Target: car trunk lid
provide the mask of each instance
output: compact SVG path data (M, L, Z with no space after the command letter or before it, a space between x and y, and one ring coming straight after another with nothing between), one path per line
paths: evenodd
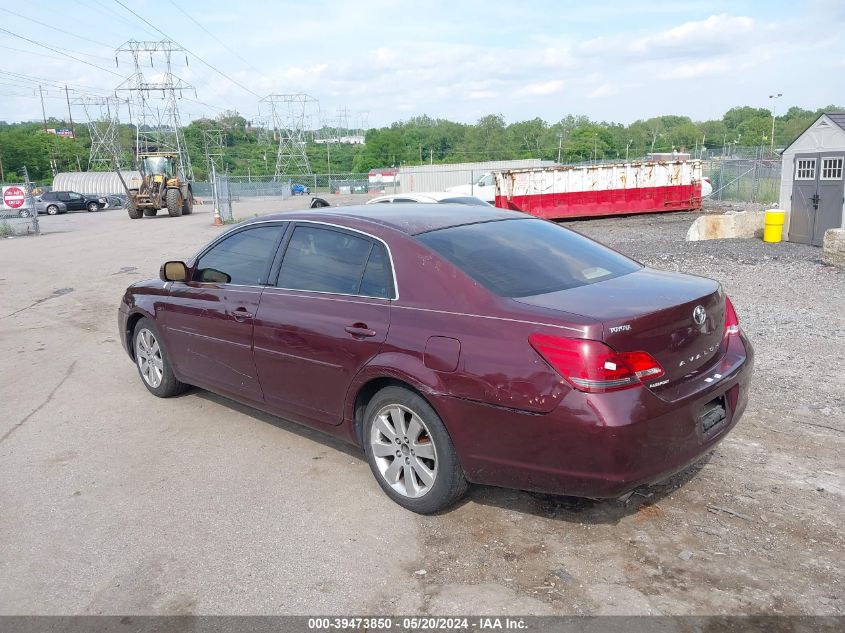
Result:
M706 278L644 268L639 271L604 281L556 292L516 299L520 303L582 315L600 320L603 326L603 342L619 352L646 351L660 363L666 373L659 378L645 381L653 386L671 383L702 369L716 359L723 333L725 316L724 297L718 283Z

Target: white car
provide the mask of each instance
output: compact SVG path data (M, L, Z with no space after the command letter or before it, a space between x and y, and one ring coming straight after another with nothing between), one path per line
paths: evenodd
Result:
M447 188L447 192L455 194L477 197L491 204L495 202L496 189L494 176L491 172L487 172L480 177L474 184L459 185Z
M444 192L412 192L391 194L379 196L370 200L365 204L392 203L452 203L465 204L475 206L491 206L489 203L477 197L462 194L450 191Z

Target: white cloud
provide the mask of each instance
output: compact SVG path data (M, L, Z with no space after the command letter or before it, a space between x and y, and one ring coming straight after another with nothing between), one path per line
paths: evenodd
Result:
M725 14L711 15L705 20L686 22L678 26L635 40L630 47L631 52L646 54L653 52L663 52L669 50L692 52L716 46L727 46L731 48L748 46L743 38L749 35L755 28L755 22L753 18L745 16L732 16Z
M534 83L526 85L518 93L527 96L546 96L558 93L563 89L564 83L562 80L552 80L544 82Z
M603 83L590 92L587 96L592 99L601 98L618 94L619 90L613 85L609 83Z
M680 80L723 75L731 71L732 65L724 59L710 59L692 63L674 62L672 67L658 74L658 78L662 80Z

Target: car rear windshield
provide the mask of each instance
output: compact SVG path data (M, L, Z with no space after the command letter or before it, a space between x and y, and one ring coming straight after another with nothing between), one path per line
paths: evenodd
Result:
M603 281L639 270L640 265L616 252L557 224L536 219L514 219L450 227L417 235L418 239L454 264L490 291L502 297L521 297L549 293Z

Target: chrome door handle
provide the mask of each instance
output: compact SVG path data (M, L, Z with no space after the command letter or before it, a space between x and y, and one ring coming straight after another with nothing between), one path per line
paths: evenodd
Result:
M375 330L369 329L366 324L358 323L351 326L345 327L345 331L351 335L356 338L362 338L373 337L377 334Z
M254 314L242 307L234 310L231 313L233 317L236 321L242 322L253 318Z

